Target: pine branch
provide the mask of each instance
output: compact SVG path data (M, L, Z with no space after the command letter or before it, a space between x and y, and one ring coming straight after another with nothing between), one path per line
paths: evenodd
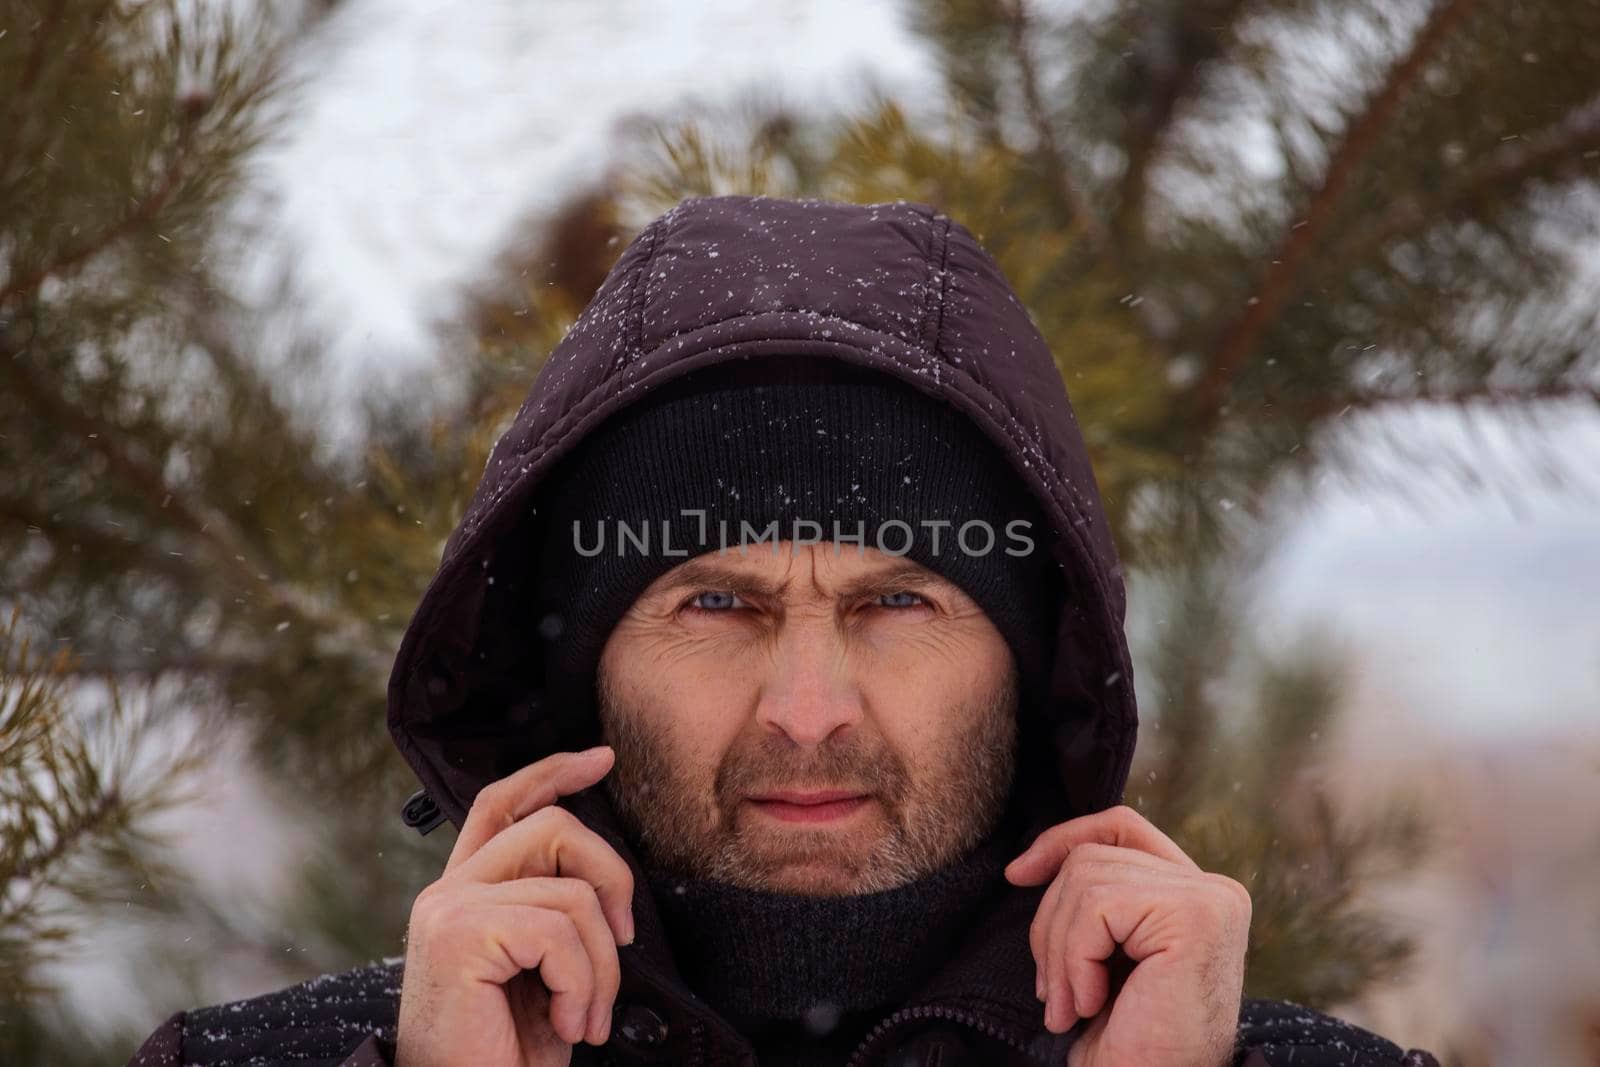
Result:
M156 221L192 177L202 182L216 152L195 144L195 132L205 114L220 104L231 122L238 122L243 112L266 98L280 79L284 57L280 50L271 50L240 79L227 86L227 100L214 100L202 93L177 100L177 132L170 161L143 196L135 196L133 208L101 232L19 277L9 278L0 290L0 306L34 292L45 280L67 274ZM78 18L88 27L86 39L74 42L78 56L93 59L97 54L91 45L114 6L114 0L103 0L97 10L87 17L80 11ZM150 3L118 12L123 23L139 23ZM10 153L16 146L10 137L0 141L0 175L6 171ZM51 15L52 28L66 4L58 2ZM46 35L43 30L35 49L44 49ZM204 200L206 193L188 198Z
M1091 273L1089 260L1103 271L1107 284L1120 294L1140 292L1142 308L1133 315L1143 342L1155 349L1167 350L1167 338L1158 325L1158 308L1165 308L1169 300L1150 289L1150 278L1132 268L1109 227L1074 177L1072 161L1058 138L1043 97L1031 39L1034 24L1026 0L992 0L1003 21L1008 48L1016 65L1027 123L1034 133L1035 149L1047 177L1049 190L1066 216L1065 238L1081 240L1087 257L1072 256L1066 272L1071 276Z
M1328 273L1335 274L1385 248L1445 221L1456 218L1504 191L1519 191L1529 180L1553 179L1578 168L1587 154L1600 150L1600 101L1537 133L1506 144L1479 165L1468 169L1460 180L1451 184L1438 196L1424 199L1415 195L1396 201L1373 225L1356 231L1348 242L1333 247Z
M1320 403L1296 405L1295 411L1309 422L1352 412L1399 406L1426 405L1463 407L1471 404L1522 405L1543 402L1587 399L1600 405L1600 385L1587 385L1579 383L1554 382L1534 384L1524 387L1509 387L1484 385L1446 390L1424 390L1414 393L1361 393L1349 394Z
M342 653L386 686L391 664L374 646L366 624L338 610L333 603L271 574L273 568L250 548L247 540L226 514L171 491L158 469L126 448L121 438L39 381L25 359L13 358L8 361L12 380L35 406L96 451L129 488L151 500L168 500L167 512L190 538L209 549L211 556L245 588L264 591L273 607L288 613L339 641Z
M11 280L0 291L0 306L13 299L31 294L47 279L68 273L91 258L105 251L135 231L153 222L182 183L187 143L187 127L180 137L178 149L162 178L148 194L137 202L136 207L116 223L90 240L44 264L20 278Z
M182 581L192 578L192 570L176 557L148 551L143 545L129 537L118 536L77 523L70 522L38 512L27 499L0 497L0 522L22 526L25 530L47 538L58 551L70 551L75 547L99 558L134 558L141 569Z
M1267 332L1281 317L1346 194L1399 107L1435 54L1475 5L1478 0L1441 0L1417 34L1407 55L1390 69L1388 76L1362 112L1347 127L1343 138L1328 160L1320 187L1314 192L1298 220L1290 226L1266 261L1267 266L1244 310L1224 332L1214 346L1204 374L1190 392L1189 404L1193 420L1192 433L1199 438L1220 417L1222 402L1242 369L1252 360Z
M85 839L106 829L121 809L123 800L114 788L102 793L89 808L75 813L70 819L53 827L54 839L44 851L22 859L7 872L9 882L30 882L28 892L17 906L0 913L0 928L4 928L17 915L27 910L49 871L80 846Z
M10 102L19 109L28 107L27 97L34 87L42 70L50 41L55 35L67 7L67 0L56 0L51 9L36 29L38 34ZM8 136L0 139L0 177L9 173L12 160L22 138L14 131L8 131ZM106 0L106 5L99 11L93 25L98 26L98 16L102 15L112 0Z
M1127 163L1120 180L1114 227L1119 235L1133 237L1136 226L1143 216L1148 189L1149 169L1177 116L1181 105L1195 89L1200 73L1213 57L1213 53L1197 50L1184 56L1158 79L1144 103L1144 112L1133 126L1123 147ZM1205 5L1179 6L1174 17L1181 23L1192 23L1204 18L1209 32L1219 39L1238 21L1251 0L1223 0L1221 9L1212 14Z
M50 41L61 22L67 5L66 0L56 0L40 24L37 36L16 88L17 97L22 97L31 90L41 71Z
M115 663L102 664L86 658L82 665L60 672L68 677L99 680L141 680L147 683L167 675L184 675L211 680L221 678L227 674L260 669L260 664L243 660L201 655L175 656L168 655L157 659L147 658L136 663L119 664Z
M111 684L105 705L88 717L66 703L77 691L68 685L77 658L63 648L47 656L31 655L20 609L13 607L8 621L0 622L0 815L0 939L0 997L21 1004L51 990L36 974L39 967L57 958L89 911L114 902L131 903L116 888L175 877L165 858L150 849L155 840L140 826L141 821L188 798L182 787L195 769L200 750L192 742L169 746L157 765L142 757L146 723L129 719L117 685ZM142 907L166 908L176 899L164 891L139 900Z
M14 673L19 679L41 681L53 678L114 681L126 679L141 679L148 683L162 676L175 674L215 680L230 674L258 670L262 665L257 661L205 653L192 652L188 653L166 653L156 657L146 654L136 661L127 663L97 662L94 658L80 654L69 664L31 669L17 669Z
M1054 190L1069 214L1069 223L1085 235L1094 251L1104 253L1110 246L1108 230L1076 182L1066 153L1060 144L1043 101L1030 41L1031 19L1026 0L998 0L998 5L1007 26L1009 47L1017 67L1027 117Z

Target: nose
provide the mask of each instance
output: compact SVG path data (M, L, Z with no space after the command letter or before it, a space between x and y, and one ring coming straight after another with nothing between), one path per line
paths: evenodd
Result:
M756 719L764 729L779 732L799 746L814 747L860 723L864 713L860 691L850 678L843 639L826 623L786 629L778 638L770 674L758 700Z

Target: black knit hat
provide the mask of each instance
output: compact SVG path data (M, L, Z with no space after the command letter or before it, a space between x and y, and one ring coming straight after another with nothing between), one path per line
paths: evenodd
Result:
M592 707L594 676L605 641L626 610L652 581L687 558L728 545L761 541L847 539L916 561L955 583L973 598L1005 638L1018 664L1020 690L1025 700L1042 686L1062 594L1048 523L1004 457L963 414L904 383L832 361L791 357L724 365L686 375L600 427L561 465L545 498L536 619L545 647L547 696Z

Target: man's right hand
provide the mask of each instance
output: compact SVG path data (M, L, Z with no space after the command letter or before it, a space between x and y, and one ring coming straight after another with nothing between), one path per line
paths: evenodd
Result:
M632 876L626 862L602 839L554 801L597 783L612 768L614 752L604 746L580 752L551 755L483 788L475 798L441 878L419 892L410 915L396 1046L396 1067L438 1067L467 1063L489 1067L562 1067L570 1063L572 1046L583 1041L602 1045L610 1034L612 1006L621 980L616 946L633 941Z

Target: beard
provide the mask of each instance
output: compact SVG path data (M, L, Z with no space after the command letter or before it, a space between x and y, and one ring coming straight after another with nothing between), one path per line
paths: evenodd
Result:
M628 705L601 675L598 689L603 740L614 749L617 759L604 784L627 831L652 864L675 877L706 879L743 888L815 896L863 894L897 888L950 863L974 848L999 820L1009 795L1016 762L1017 680L1011 669L1000 687L972 706L948 709L963 728L935 751L935 765L912 766L878 734L857 728L808 750L775 733L740 734L718 761L710 781L696 780L686 754L651 708ZM781 790L846 789L873 797L870 826L849 829L782 824L750 816L746 797Z

